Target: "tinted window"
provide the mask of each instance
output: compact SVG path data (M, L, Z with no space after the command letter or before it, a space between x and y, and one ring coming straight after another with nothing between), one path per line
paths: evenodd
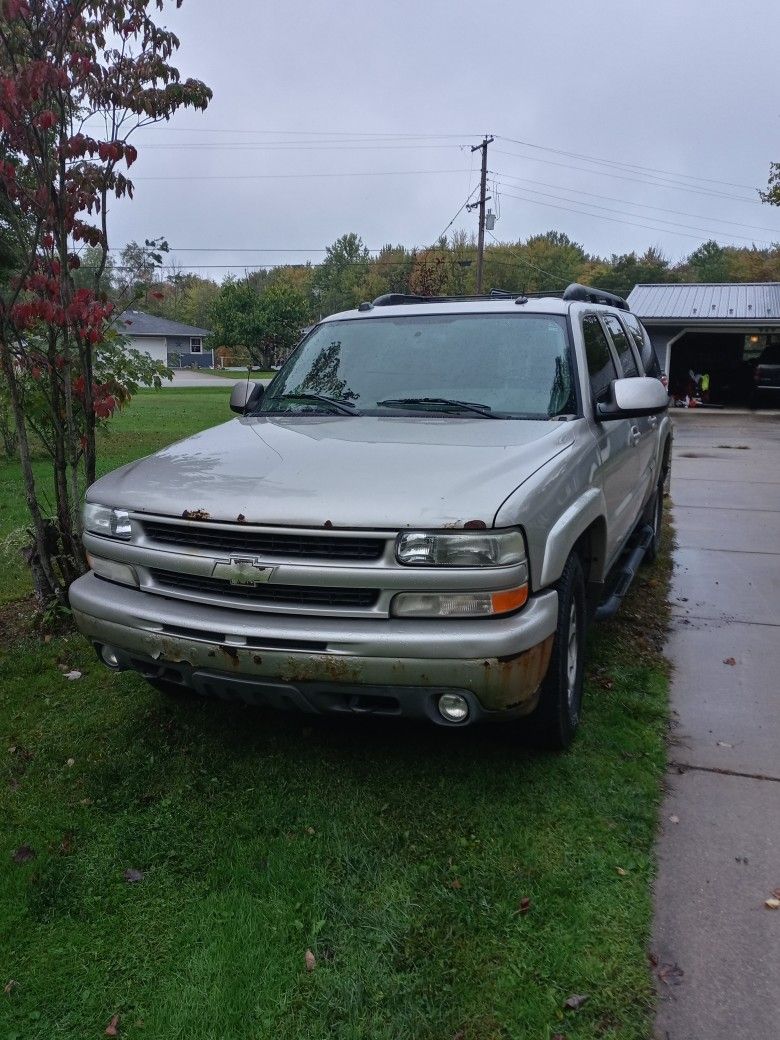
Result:
M760 364L780 364L780 345L774 344L766 347L763 351L758 360Z
M578 412L566 322L563 317L514 314L455 314L386 316L328 322L317 327L288 360L263 398L260 412L312 410L317 405L294 395L319 394L350 402L362 413L379 415L395 409L382 401L441 398L481 404L510 417L524 416L541 419ZM429 400L427 410L435 410L435 402Z
M639 353L645 374L658 378L661 374L661 369L648 334L637 318L632 313L623 313L621 318L629 333Z
M612 337L621 365L623 376L632 377L639 375L637 364L627 336L621 324L614 315L606 314L603 319Z
M595 315L586 315L583 320L583 332L590 383L595 403L602 403L608 401L610 384L617 376L617 372L607 338L598 319Z

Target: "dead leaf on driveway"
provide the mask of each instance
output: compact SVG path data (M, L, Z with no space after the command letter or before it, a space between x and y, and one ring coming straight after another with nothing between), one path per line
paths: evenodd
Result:
M679 816L675 815L677 814L673 814L668 817L669 821L673 824L679 824L680 820Z
M723 660L723 664L730 666L736 666L736 661L734 657L729 657Z
M780 898L771 897L765 900L765 904L764 904L767 909L775 910L780 908Z
M728 749L733 748L733 744L728 742L722 741L718 741L717 746Z
M105 1030L105 1035L111 1037L119 1037L119 1015L115 1014L111 1019Z
M36 857L36 853L34 849L27 845L22 845L13 852L12 858L15 863L22 863L30 861Z
M589 999L589 995L585 994L573 994L568 997L564 1003L564 1008L571 1010L577 1010L583 1006L585 1002Z
M658 978L667 985L677 985L681 984L685 972L675 963L664 963L658 968L657 973Z

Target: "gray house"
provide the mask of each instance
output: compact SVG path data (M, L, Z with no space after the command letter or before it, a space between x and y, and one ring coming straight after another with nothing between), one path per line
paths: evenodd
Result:
M117 330L127 337L130 346L174 368L214 367L213 349L206 349L205 340L212 334L209 330L154 316L138 310L126 310L117 321Z
M742 404L749 401L756 361L766 347L780 343L780 283L668 283L670 284L637 284L628 297L629 306L647 328L661 367L668 374L670 390L676 395L684 396L690 384L690 372L709 374L711 386L710 398L713 402Z

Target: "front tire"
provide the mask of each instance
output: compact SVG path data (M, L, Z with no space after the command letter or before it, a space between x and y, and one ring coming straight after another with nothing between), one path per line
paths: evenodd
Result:
M533 739L537 746L555 750L564 750L570 746L579 725L582 699L586 626L585 585L582 565L578 554L571 553L556 587L558 594L558 623L548 672L543 682L539 703L529 720Z

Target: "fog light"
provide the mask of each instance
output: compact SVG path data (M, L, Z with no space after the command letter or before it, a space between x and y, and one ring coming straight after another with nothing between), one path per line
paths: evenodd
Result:
M440 696L438 702L438 709L443 718L449 722L457 723L465 721L468 717L469 713L469 705L467 699L460 694L454 693L445 693Z
M103 645L100 650L100 655L102 660L109 668L116 669L120 668L120 661L114 649L107 645Z

